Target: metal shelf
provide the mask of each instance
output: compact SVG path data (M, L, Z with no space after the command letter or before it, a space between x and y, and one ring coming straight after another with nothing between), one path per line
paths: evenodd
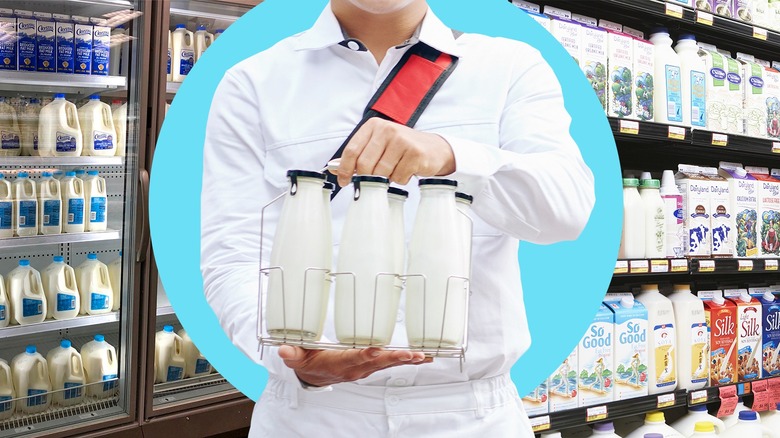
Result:
M620 278L644 276L658 276L724 274L779 274L780 259L776 258L714 258L704 258L702 259L645 259L617 260L613 276Z
M85 242L108 241L121 239L121 232L117 230L109 230L101 232L69 233L53 235L43 235L27 237L22 237L0 238L0 248L14 248L58 244Z
M70 407L52 407L43 413L28 415L17 415L6 420L0 421L0 437L20 436L19 434L34 433L44 428L69 425L94 419L123 413L124 411L119 405L118 396L105 399L86 398L84 402L78 405Z
M67 166L119 166L123 165L125 157L118 156L106 157L77 156L75 157L50 157L28 156L19 156L17 157L3 157L0 168L12 166L25 166L38 168L41 167Z
M75 318L67 320L51 320L36 324L11 326L0 328L0 340L40 333L43 333L67 329L107 324L119 321L119 312L114 312L103 315L87 316L79 316Z
M172 306L166 306L162 307L158 307L156 310L156 314L157 316L161 316L174 315L175 314L174 310Z
M74 95L88 95L105 91L121 89L125 88L127 84L127 78L120 76L101 76L38 72L10 71L8 72L0 72L0 90L5 91L28 92L38 95L56 93L62 93Z

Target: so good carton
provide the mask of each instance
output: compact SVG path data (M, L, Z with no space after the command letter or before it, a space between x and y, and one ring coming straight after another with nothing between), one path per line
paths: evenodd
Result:
M578 408L577 373L578 361L577 350L576 346L570 354L549 378L547 386L549 395L549 412L553 413Z
M580 407L595 405L612 401L613 396L614 324L613 313L602 303L594 320L579 343L578 350L578 380L579 402Z
M648 326L648 311L640 302L635 300L631 293L611 293L606 296L604 304L613 312L614 322L614 338L615 342L614 353L614 364L615 368L614 379L614 400L623 400L648 395L648 338L647 334Z

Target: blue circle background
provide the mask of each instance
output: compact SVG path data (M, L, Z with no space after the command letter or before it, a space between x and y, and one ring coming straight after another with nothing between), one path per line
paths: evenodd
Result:
M617 254L622 226L622 189L620 168L614 140L604 112L583 73L564 49L551 35L524 13L505 1L455 2L444 0L429 0L430 6L441 20L454 29L520 40L537 48L554 70L563 89L566 108L572 117L571 134L580 147L584 159L595 175L597 201L586 229L577 241L544 246L522 243L518 254L529 326L533 340L531 347L512 369L512 377L521 394L526 394L551 374L576 345L590 323L609 284ZM267 379L267 371L242 354L225 335L204 296L200 268L200 191L202 179L202 155L206 124L214 92L225 72L239 61L268 48L280 40L311 27L327 3L323 0L296 2L285 0L267 0L237 21L205 52L182 85L166 117L155 152L150 192L150 223L155 256L162 281L176 314L201 351L233 385L251 399L258 400Z

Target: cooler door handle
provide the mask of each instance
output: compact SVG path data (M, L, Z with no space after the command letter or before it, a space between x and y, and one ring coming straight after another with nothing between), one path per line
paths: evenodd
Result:
M145 261L147 252L149 245L148 205L149 172L142 168L139 173L139 204L141 209L139 221L140 231L137 235L138 237L136 243L136 262L141 262Z

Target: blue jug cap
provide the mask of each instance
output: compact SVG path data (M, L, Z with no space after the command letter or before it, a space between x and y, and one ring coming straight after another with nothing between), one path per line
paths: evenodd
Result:
M206 26L202 24L197 26L197 30L206 30L207 28Z
M84 175L82 174L87 173L82 169L77 169L79 170L75 170L75 174L78 175Z
M61 170L57 170L52 173L55 175L62 175L63 173L63 171Z
M36 104L40 103L40 100L37 98L31 98L30 101L31 104Z
M226 30L224 29L216 29L215 31L215 35L217 33L222 33Z
M30 261L26 259L22 259L20 260L19 261L19 266L28 266L30 265Z
M35 345L28 345L26 348L26 353L31 354L35 354L37 350Z
M776 409L776 410L780 411L780 402L777 402Z
M164 326L163 330L168 333L173 333L173 326L167 325L165 326Z
M707 409L706 405L702 404L700 405L695 405L691 407L689 407L689 411L698 412L703 412L707 411Z
M94 341L99 342L104 342L105 340L104 335L100 334L96 334L94 337Z
M175 27L175 29L186 29L186 25L184 24L177 24Z
M87 174L93 176L97 176L99 173L100 172L95 170L91 170L87 172Z
M4 174L0 173L0 179L4 179Z
M100 98L101 97L97 94L94 94L89 97L90 100L99 100Z
M54 99L63 99L65 98L65 94L63 93L57 93L55 94L54 95Z
M70 340L65 339L61 341L60 346L65 349L67 349L71 347L71 345L72 345Z
M42 172L42 177L52 177L52 173L47 171L43 171L45 172Z
M69 171L64 174L68 177L75 177L76 175L77 174L73 171Z
M97 260L97 255L94 253L90 253L87 255L87 259L92 260Z
M61 263L64 262L64 257L62 256L54 256L53 259L53 261L57 263Z
M757 420L757 415L755 411L750 410L746 410L744 411L740 411L738 417L739 420L745 420L750 421Z
M124 252L120 250L119 253L119 257L122 257L123 253Z
M689 40L696 41L696 39L695 35L691 34L682 34L681 36L680 34L679 40Z
M26 178L28 177L28 173L26 172L20 172L17 174L17 178Z

